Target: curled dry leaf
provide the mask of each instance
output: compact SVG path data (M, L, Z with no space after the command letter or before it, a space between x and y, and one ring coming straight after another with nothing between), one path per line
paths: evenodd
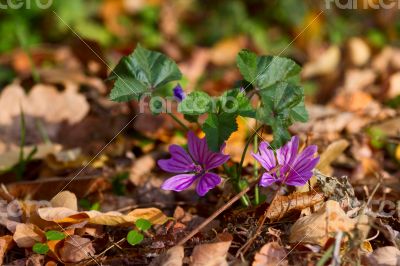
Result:
M269 207L266 214L270 220L278 220L290 212L296 210L300 211L304 209L315 205L321 202L325 199L324 195L322 193L318 193L314 191L309 192L297 192L287 196L283 196L279 195L275 198Z
M349 145L348 141L344 139L340 139L330 144L326 149L320 156L320 160L316 168L323 173L328 175L332 174L332 169L330 166L346 149Z
M35 225L33 224L23 224L21 223L16 226L15 234L14 232L13 239L15 243L16 243L18 247L23 248L30 248L37 242L41 242L45 240L45 236L44 232Z
M233 239L233 236L227 233L222 233L217 236L215 243L203 244L196 246L193 251L191 258L190 266L219 266L228 265L226 258L230 246Z
M358 221L358 218L353 219L349 218L340 206L338 202L330 200L325 203L325 205L315 213L297 220L291 229L290 238L290 243L299 243L299 242L319 245L324 246L328 239L334 236L339 231L351 233ZM360 229L362 234L365 236L369 228L368 229L367 222L363 215L358 226Z
M364 261L365 265L372 266L378 265L383 266L396 266L400 265L400 250L393 246L385 246L387 247L382 247L377 249L372 253L367 255L364 257Z
M287 254L286 250L277 242L271 242L266 244L256 253L252 266L277 266L275 265L288 266L288 261L284 259L286 258Z
M13 237L10 235L0 236L0 265L4 265L3 264L4 257L8 250L10 250L12 247L13 241Z
M53 207L64 207L73 210L77 211L78 209L78 207L77 198L75 194L69 191L62 191L52 198L50 202L51 203Z
M110 212L104 213L97 211L91 211L79 212L63 207L50 207L46 208L42 208L38 209L38 213L41 218L46 221L50 221L58 223L72 223L74 224L79 223L86 222L90 224L96 224L112 226L125 225L132 225L137 220L142 218L148 220L153 224L161 224L165 223L169 219L159 209L155 208L149 208L137 209L125 215L119 212Z
M160 256L153 260L150 266L181 266L183 263L184 254L184 250L183 246L175 246L171 248L166 252L160 255Z
M64 245L60 248L59 253L62 260L63 261L69 263L76 263L86 259L92 258L91 257L95 254L95 250L90 240L91 239L79 237L81 236L79 236L73 235L69 237L64 241Z

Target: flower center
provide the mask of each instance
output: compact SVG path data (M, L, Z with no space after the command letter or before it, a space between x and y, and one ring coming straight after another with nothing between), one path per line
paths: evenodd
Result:
M202 172L203 171L203 167L201 165L197 165L196 163L195 168L195 172L198 173Z

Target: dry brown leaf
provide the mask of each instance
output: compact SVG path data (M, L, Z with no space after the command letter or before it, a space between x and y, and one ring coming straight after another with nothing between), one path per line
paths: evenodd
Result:
M291 229L290 238L290 243L297 243L299 242L319 245L324 246L328 239L334 236L338 231L346 232L350 232L354 229L356 224L357 224L358 218L353 219L349 218L340 206L338 202L329 199L317 212L299 219L294 224ZM361 232L365 234L368 230L364 216L360 220L359 228L361 226Z
M334 105L339 108L350 112L357 112L366 111L366 110L371 104L375 103L371 95L365 92L361 91L356 91L352 93L342 93L336 96L333 101Z
M12 247L13 243L13 237L10 235L0 236L0 265L3 265L3 261L6 254Z
M63 91L59 92L56 87L47 85L39 84L32 87L28 95L26 95L24 89L18 84L13 84L6 87L0 94L0 106L2 106L2 111L0 117L0 124L5 125L9 125L12 123L13 117L19 117L22 108L26 116L27 115L44 118L47 122L58 123L65 120L72 124L79 122L88 114L90 107L85 97L78 93L78 88L67 88Z
M196 246L193 251L191 258L190 266L219 266L228 265L226 258L229 249L232 241L233 240L233 236L227 233L223 233L218 235L215 243L203 244Z
M32 224L23 224L21 223L16 226L15 234L14 232L13 239L15 243L16 243L18 247L23 248L30 248L37 242L42 242L45 240L45 236L43 231L39 229L36 225Z
M346 71L345 75L344 90L347 92L353 92L362 90L371 85L374 83L377 77L376 73L373 70L369 69L351 69Z
M329 145L324 152L320 155L320 160L316 168L324 174L329 175L333 174L332 173L332 169L330 166L346 149L349 145L348 141L344 139L340 139L330 144Z
M136 159L133 163L130 170L129 180L135 185L138 186L142 186L148 180L148 176L149 174L153 169L156 165L156 162L155 157L158 153L153 152Z
M183 265L184 251L184 250L183 246L175 246L171 248L166 252L162 254L151 262L150 266L179 266Z
M287 254L286 250L277 242L271 242L266 244L256 253L252 266L274 266L278 265L287 266L289 261L285 260Z
M385 246L387 247L382 247L375 250L372 254L368 254L365 258L365 265L370 266L374 266L378 265L383 266L396 266L400 265L400 250L393 246Z
M396 72L398 73L393 74L390 78L389 88L387 93L387 97L389 98L393 98L398 96L399 94L400 96L400 72Z
M73 235L69 237L64 241L64 245L59 249L60 256L63 262L72 263L76 263L86 259L92 258L91 257L95 254L95 250L90 240L91 239L79 237L81 236L79 236Z
M329 74L337 70L338 65L340 60L340 50L338 46L333 45L316 58L316 60L310 62L305 64L303 68L302 75L305 78L310 78L316 76Z
M77 198L75 194L69 191L62 191L52 198L50 202L53 207L63 207L76 211L78 210L78 205Z
M36 160L45 158L47 156L58 152L62 149L62 145L52 144L40 144L36 146L35 147L31 146L25 146L24 148L24 152L25 156L31 152L36 147L37 151L36 152L33 156L32 159L36 159ZM0 154L0 171L5 170L10 168L19 162L20 153L20 149L13 149L13 150Z
M104 213L97 211L91 211L79 212L63 207L48 207L38 209L38 213L41 218L46 221L50 221L58 223L80 223L85 221L91 224L97 224L113 226L131 225L135 223L140 218L148 220L153 224L161 224L165 223L169 219L159 209L155 208L151 208L137 209L125 215L119 212L110 212Z
M213 64L220 66L229 65L235 62L236 61L236 57L240 50L244 47L246 40L246 38L242 36L236 36L238 37L224 39L216 43L212 49L211 47L210 54L210 59Z
M283 217L290 212L296 210L300 211L304 209L315 205L323 201L325 197L322 193L318 193L314 191L309 192L295 192L290 195L286 196L277 195L276 197L268 208L266 215L271 220L278 220Z
M357 66L362 66L366 64L369 60L371 56L371 52L370 48L366 42L360 38L355 37L350 39L348 44L349 52L350 59L353 64Z

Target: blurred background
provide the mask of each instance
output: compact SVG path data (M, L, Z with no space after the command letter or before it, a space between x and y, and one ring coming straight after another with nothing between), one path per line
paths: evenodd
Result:
M106 81L107 76L122 56L129 55L139 42L145 47L163 52L177 61L184 75L182 85L186 91L201 89L213 95L219 95L225 90L234 86L241 77L235 66L236 55L243 47L261 54L279 55L290 57L303 66L302 74L311 121L307 126L293 128L293 133L304 132L313 134L315 138L324 134L326 142L337 138L343 131L356 132L372 120L388 118L394 111L386 111L386 107L398 108L400 101L400 53L398 49L400 29L399 6L393 1L390 9L385 1L293 0L217 0L65 0L0 0L0 153L19 147L21 140L20 114L24 110L26 121L26 146L46 142L60 143L67 148L80 147L86 153L96 153L125 126L137 111L135 103L119 104L109 102L108 97L112 84ZM139 134L151 139L166 142L171 140L173 123L167 118L142 115L127 130L127 134ZM361 119L355 120L354 116L339 116L332 125L337 125L332 128L315 124L314 118L336 115L341 112L351 112ZM351 120L353 127L345 128Z

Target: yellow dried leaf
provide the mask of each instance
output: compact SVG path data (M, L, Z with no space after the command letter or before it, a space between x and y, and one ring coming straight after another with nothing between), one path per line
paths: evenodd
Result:
M309 207L314 206L314 205L323 201L325 197L322 193L318 193L314 191L309 192L297 192L287 196L277 196L273 201L269 207L266 214L270 220L278 220L290 212L296 210L302 210Z
M64 207L73 210L77 211L78 209L78 207L77 198L75 194L69 191L62 191L52 198L50 202L51 203L53 207Z
M0 265L3 265L3 262L5 254L10 250L13 245L13 237L10 235L0 236Z
M39 229L36 225L32 224L23 224L21 223L16 226L15 234L14 232L13 238L14 242L21 248L30 248L37 242L42 242L45 240L45 236L43 231Z

